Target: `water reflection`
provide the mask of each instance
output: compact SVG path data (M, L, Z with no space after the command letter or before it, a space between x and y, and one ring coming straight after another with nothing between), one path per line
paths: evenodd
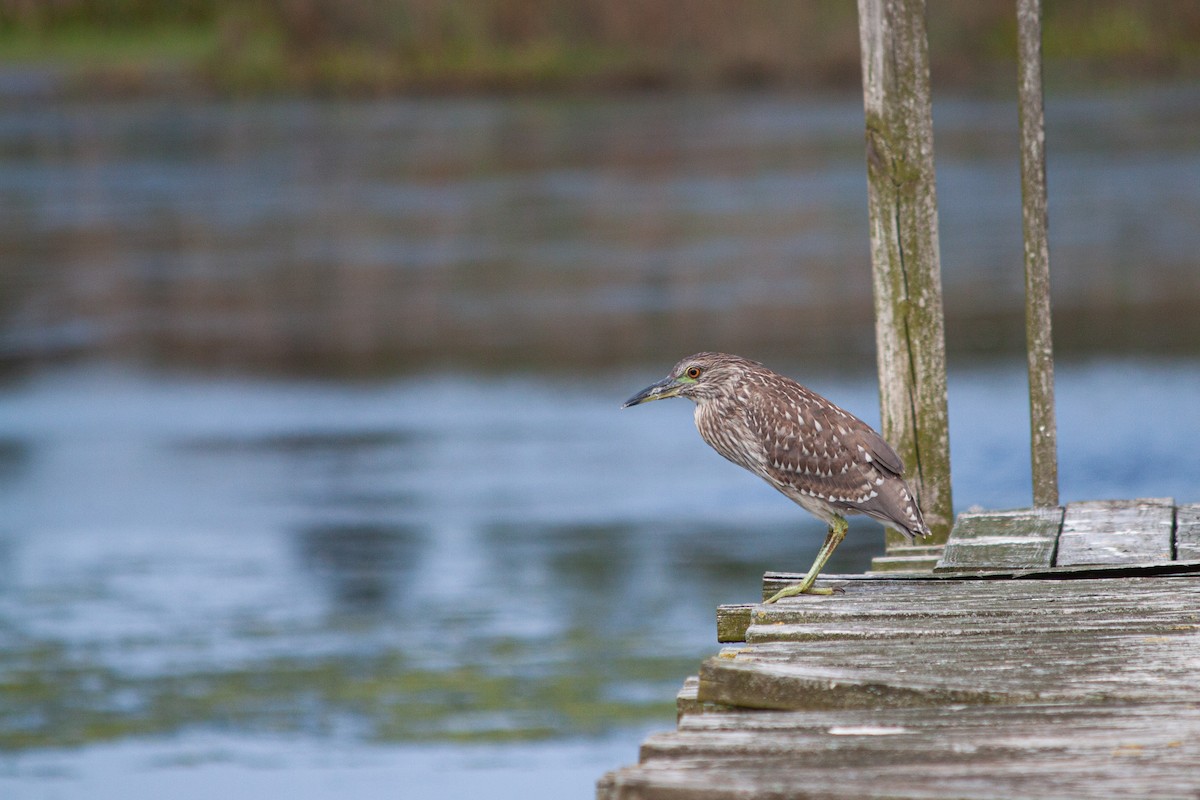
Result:
M810 101L763 95L265 104L84 103L4 115L0 129L0 356L11 369L0 399L0 751L48 773L66 774L90 756L127 766L116 748L146 755L174 791L217 753L342 749L357 759L378 743L626 739L620 760L629 762L645 725L669 726L678 682L713 650L713 607L752 599L763 569L807 567L823 535L820 523L708 450L695 434L686 402L621 415L616 405L688 351L717 346L764 358L868 420L876 420L858 99ZM1200 395L1200 269L1200 153L1194 88L1049 102L1057 340L1095 360L1063 360L1058 375L1064 499L1150 495L1195 502L1200 460L1194 398ZM937 108L943 249L952 351L1003 353L1022 338L1015 121L1005 103L948 101ZM952 458L959 506L1010 507L1028 504L1027 414L1021 358L957 364L951 375ZM858 519L829 570L860 571L883 544L880 527ZM1139 362L1111 355L1140 348L1185 355ZM491 757L527 761L533 746ZM299 372L293 379L248 378L258 373ZM582 787L603 769L586 761ZM190 367L232 366L216 376Z
M0 122L0 254L4 258L0 353L10 361L85 353L152 363L347 375L392 374L430 365L595 365L695 351L697 344L773 357L802 352L831 363L870 357L872 348L861 102L858 96L803 98L770 94L604 98L444 99L363 102L211 103L182 107L163 101L32 106ZM1195 87L1166 87L1129 94L1047 98L1051 235L1061 351L1198 351L1200 331L1190 310L1200 295L1194 254L1200 249L1200 100ZM1024 340L1016 116L1009 102L950 98L935 108L943 261L951 352L1015 352Z
M25 440L13 437L0 440L0 482L9 480L20 474L27 467L31 454L30 444Z
M655 720L668 724L677 683L713 648L712 609L718 603L750 600L764 568L804 568L821 540L821 524L707 450L693 431L687 404L657 404L634 416L616 406L646 375L610 372L587 380L440 375L369 385L200 380L158 375L68 370L11 385L0 399L0 439L23 443L0 477L0 501L8 511L0 542L6 580L0 583L0 746L12 752L210 729L326 737L340 741L513 740L602 734ZM1059 384L1064 498L1174 494L1181 502L1194 501L1200 459L1192 400L1200 391L1200 365L1183 362L1063 365ZM953 373L951 395L956 494L961 504L1006 507L1028 502L1022 366ZM872 376L841 377L809 371L807 381L871 420ZM860 571L883 544L879 526L857 519L831 570ZM1166 427L1125 424L1148 417L1175 421Z
M340 612L358 614L378 614L392 610L398 605L414 571L419 568L419 557L423 548L420 534L412 528L369 524L327 524L312 527L299 531L298 542L303 563L317 575L327 587L326 592Z

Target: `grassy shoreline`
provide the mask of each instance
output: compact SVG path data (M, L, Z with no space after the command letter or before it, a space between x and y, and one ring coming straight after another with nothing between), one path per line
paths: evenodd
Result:
M14 16L0 0L0 75L22 72L48 75L53 94L103 94L193 90L224 95L266 95L284 93L369 95L492 92L621 90L655 88L744 88L839 89L858 87L857 20L852 3L774 4L766 0L747 3L741 15L718 3L694 8L685 0L668 3L674 10L718 9L676 30L676 15L651 13L614 0L601 13L583 0L552 7L565 9L547 19L550 7L534 0L514 22L516 0L487 0L467 11L455 0L374 4L373 16L349 17L321 0L308 3L326 16L302 25L268 4L225 5L219 0L195 0L192 16L134 19L79 16L65 20ZM1151 4L1057 2L1044 20L1047 83L1073 86L1200 78L1200 11L1178 0ZM966 12L949 0L928 0L931 59L935 86L979 90L1005 89L1015 81L1015 25L1006 1L981 0Z

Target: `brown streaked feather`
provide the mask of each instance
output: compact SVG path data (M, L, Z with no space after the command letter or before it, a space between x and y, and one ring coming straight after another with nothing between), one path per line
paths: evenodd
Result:
M676 391L696 403L695 421L702 438L722 456L756 474L814 515L830 523L840 514L863 513L911 537L929 534L914 496L903 478L904 466L896 451L867 423L796 382L756 362L733 355L704 352L683 359L673 368L671 376L679 381L694 366L701 374Z
M904 473L904 465L902 460L892 447L876 432L864 423L860 429L863 447L873 455L875 463L896 477L902 477Z
M756 395L747 409L747 421L755 436L766 445L766 478L783 488L801 489L836 508L866 502L877 488L875 482L881 471L876 465L880 460L875 453L881 440L858 418L831 404L821 401L817 395L797 384L777 386L769 396ZM786 397L788 409L780 411L780 400ZM898 461L893 452L891 461Z
M883 438L859 418L794 381L755 364L756 369L744 375L734 390L735 404L717 402L698 405L696 420L703 438L721 454L763 478L793 500L827 522L834 514L862 513L894 527L909 537L928 532L903 477L903 461Z

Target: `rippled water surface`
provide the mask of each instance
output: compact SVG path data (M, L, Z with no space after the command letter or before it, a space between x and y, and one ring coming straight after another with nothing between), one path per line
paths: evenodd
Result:
M766 95L642 95L602 98L425 99L378 102L174 103L167 100L18 106L0 120L0 254L3 258L0 353L22 360L98 354L159 364L351 375L446 366L544 368L668 360L704 348L842 363L873 358L862 104L858 97L806 98ZM1200 295L1200 86L1047 99L1051 238L1060 351L1200 354L1200 323L1193 311ZM1021 221L1016 113L1010 102L946 98L935 107L942 258L952 353L1018 353L1023 342Z
M769 95L189 105L152 101L22 106L0 118L0 359L0 796L26 798L487 796L588 797L601 772L634 760L644 734L673 725L673 693L715 648L714 606L753 599L763 570L807 568L823 534L819 523L700 443L684 400L619 411L620 402L690 351L716 346L763 358L874 423L878 418L873 368L859 100L807 100ZM1049 100L1052 206L1063 500L1154 495L1200 503L1200 224L1200 101L1188 87ZM1005 103L948 99L937 110L943 250L953 362L949 389L956 507L1024 507L1029 501L1015 121ZM882 529L859 519L829 569L859 572L882 547Z
M581 797L596 773L633 758L644 730L672 724L672 693L714 647L713 610L717 603L751 600L763 569L806 567L822 535L820 523L707 450L695 435L684 400L619 412L618 401L651 376L637 372L576 377L428 375L361 385L308 381L209 380L98 369L64 369L10 384L0 402L4 520L0 535L0 669L5 677L0 720L0 784L33 796L72 796L85 785L104 790L90 796L148 797L176 782L239 786L245 774L274 789L338 783L367 797L374 781L453 768L464 788L518 789L535 775L570 783ZM1081 364L1060 370L1064 498L1153 495L1200 501L1195 397L1200 397L1200 362ZM1028 503L1022 375L1018 366L956 372L951 382L958 503L1010 508ZM871 419L876 418L871 377L817 375L809 382ZM860 571L881 546L880 528L857 520L832 569Z

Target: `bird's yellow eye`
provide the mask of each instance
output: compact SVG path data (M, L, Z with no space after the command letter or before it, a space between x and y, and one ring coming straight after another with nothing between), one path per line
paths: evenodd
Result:
M698 379L702 373L702 369L697 366L691 366L685 371L685 375L689 378L693 380Z

